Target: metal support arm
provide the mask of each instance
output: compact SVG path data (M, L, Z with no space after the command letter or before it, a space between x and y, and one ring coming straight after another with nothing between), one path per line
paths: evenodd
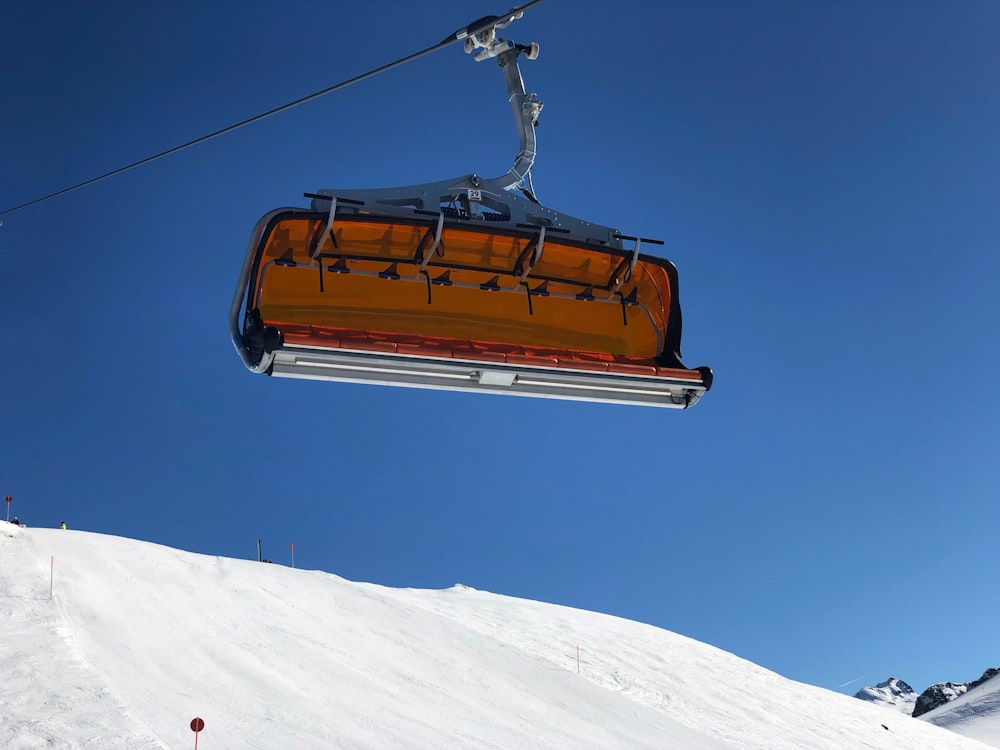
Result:
M539 52L538 44L523 45L496 37L497 29L506 27L513 19L520 18L518 14L509 19L466 38L465 47L466 53L478 50L473 58L478 61L494 58L503 72L508 94L519 135L520 149L513 167L504 175L489 181L500 186L505 190L521 189L534 199L530 173L536 154L536 141L534 129L537 125L538 116L543 106L535 94L526 91L517 58L523 52L530 61L536 59Z
M533 195L530 182L530 171L536 155L536 140L535 131L538 116L543 106L535 94L526 92L522 76L516 58L525 49L517 45L499 56L497 61L503 72L511 105L519 135L520 151L515 160L515 164L505 176L496 179L510 183L505 189L521 188L526 190Z

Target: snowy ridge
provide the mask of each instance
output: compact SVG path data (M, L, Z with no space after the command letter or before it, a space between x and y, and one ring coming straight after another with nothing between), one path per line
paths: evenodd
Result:
M913 717L919 717L939 707L980 686L1000 673L1000 669L994 668L988 668L978 680L966 683L959 683L945 682L932 685L917 697L913 713Z
M960 734L1000 748L1000 674L977 686L970 689L962 695L947 703L923 715L920 719L951 730Z
M595 613L486 593L462 586L438 591L398 589L347 581L331 574L188 553L146 543L86 532L17 528L3 523L0 528L0 747L16 750L40 747L149 750L191 746L189 722L196 714L206 721L201 746L209 750L224 748L649 748L685 750L842 750L846 747L875 747L885 750L980 750L987 746L924 722L898 717L850 697L796 683L718 649L651 626ZM49 599L49 556L55 556L54 599Z

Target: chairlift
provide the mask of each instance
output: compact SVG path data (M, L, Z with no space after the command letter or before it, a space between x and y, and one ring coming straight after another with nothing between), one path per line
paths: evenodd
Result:
M230 331L236 351L251 372L284 377L678 408L691 407L712 385L712 371L706 367L688 369L680 361L681 318L676 267L668 260L641 251L662 241L632 236L546 208L536 201L529 173L535 157L535 128L542 103L525 89L517 57L537 58L538 44L520 45L495 35L522 13L478 20L464 30L465 51L479 61L495 59L503 72L522 147L512 168L499 178L485 179L473 174L439 182L379 189L324 189L304 195L311 200L309 208L282 207L263 215L252 232L230 313Z

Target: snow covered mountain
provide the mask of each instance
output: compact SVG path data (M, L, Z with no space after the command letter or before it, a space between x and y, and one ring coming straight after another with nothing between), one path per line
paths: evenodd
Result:
M981 678L970 683L939 683L928 688L919 695L905 682L892 678L873 687L866 687L856 693L855 697L952 730L961 734L1000 748L1000 670L992 668L985 671Z
M892 708L908 716L912 716L915 703L917 699L917 695L913 688L906 683L895 678L890 679L875 686L864 688L856 693L854 697L879 705Z
M330 574L189 553L137 541L86 532L19 528L0 522L0 747L10 749L162 750L192 746L191 719L203 718L202 749L236 748L648 748L683 750L838 750L867 747L889 750L982 750L988 746L926 722L892 714L850 697L791 681L714 647L647 625L595 613L458 587L437 591L398 589L348 581Z
M1000 670L992 668L985 671L979 679L969 683L958 683L946 682L933 685L926 689L917 699L912 716L918 717L931 711L961 696L999 674Z
M913 717L918 717L961 696L967 692L968 684L960 683L945 682L933 685L926 689L918 698L914 707Z
M985 681L980 682L955 699L923 715L920 719L951 730L968 737L976 739L996 747L1000 747L1000 678L993 669L994 674Z

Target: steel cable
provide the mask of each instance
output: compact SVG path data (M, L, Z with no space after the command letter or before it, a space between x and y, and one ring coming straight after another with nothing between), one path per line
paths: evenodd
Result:
M234 131L365 80L387 71L401 66L486 30L497 23L501 23L545 0L532 0L525 4L514 8L502 15L480 19L448 36L439 43L316 92L187 142L84 181L19 205L0 211L1 216L32 206L128 171Z

